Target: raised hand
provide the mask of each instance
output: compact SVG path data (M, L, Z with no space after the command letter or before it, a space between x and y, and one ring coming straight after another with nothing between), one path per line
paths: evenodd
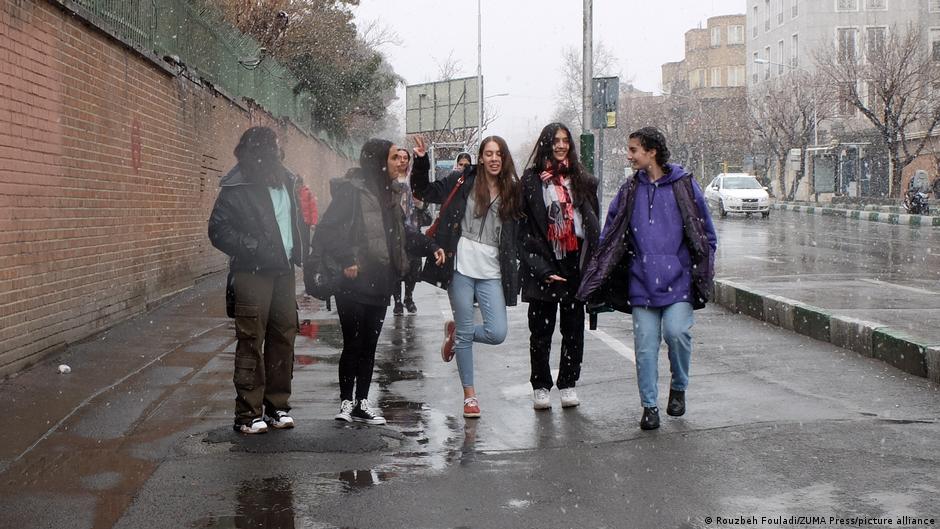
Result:
M422 157L426 155L427 151L425 138L421 135L414 135L412 138L415 144L413 151L416 157Z

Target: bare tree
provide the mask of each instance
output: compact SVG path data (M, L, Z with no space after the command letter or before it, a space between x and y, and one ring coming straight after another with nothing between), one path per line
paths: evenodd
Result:
M561 68L558 72L562 81L557 93L555 119L569 126L576 137L584 130L582 115L583 85L582 53L580 48L568 47L563 51ZM595 77L620 75L616 59L603 42L598 42L593 48L593 71Z
M748 101L748 116L754 140L762 150L773 157L781 195L788 200L792 200L805 174L807 148L813 144L815 128L820 121L831 116L832 91L820 76L800 70L795 70L786 75L765 83ZM786 162L789 152L797 148L800 153L800 162L793 185L788 189L786 178Z
M869 34L865 60L859 60L853 46L830 46L821 50L816 56L817 69L838 92L840 99L860 111L871 123L881 137L891 164L890 185L892 197L900 197L902 170L920 155L940 123L940 51L928 49L924 29L910 25L903 32L898 27L879 34Z

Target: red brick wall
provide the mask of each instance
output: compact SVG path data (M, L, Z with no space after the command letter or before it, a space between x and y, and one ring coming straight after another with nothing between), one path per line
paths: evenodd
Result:
M42 0L0 1L0 375L7 374L148 307L155 302L192 285L196 279L225 268L226 258L209 244L206 234L208 216L217 192L219 178L234 162L232 151L242 130L259 123L276 128L285 146L288 167L301 174L318 196L327 197L327 179L342 174L350 162L291 125L281 126L259 108L247 110L181 76L175 76L59 8Z

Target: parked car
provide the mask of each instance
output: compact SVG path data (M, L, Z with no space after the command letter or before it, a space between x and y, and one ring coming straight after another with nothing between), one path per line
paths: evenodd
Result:
M728 213L745 213L748 217L753 213L761 213L762 217L767 218L770 214L770 208L769 195L765 187L760 184L754 176L742 173L721 173L714 178L705 189L705 197L711 211L717 210L720 217L726 217Z

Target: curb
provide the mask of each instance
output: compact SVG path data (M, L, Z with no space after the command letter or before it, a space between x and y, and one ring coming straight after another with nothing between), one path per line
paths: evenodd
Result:
M936 383L940 383L940 344L920 343L904 332L876 323L834 314L830 311L779 296L768 294L728 280L715 279L715 299L718 304L730 310L812 338L854 351L864 356L881 360L912 375L927 378Z
M771 209L783 211L847 218L900 225L921 226L940 226L940 216L934 216L912 215L904 213L894 213L879 211L839 208L833 207L800 205L785 203L776 203L771 205Z

